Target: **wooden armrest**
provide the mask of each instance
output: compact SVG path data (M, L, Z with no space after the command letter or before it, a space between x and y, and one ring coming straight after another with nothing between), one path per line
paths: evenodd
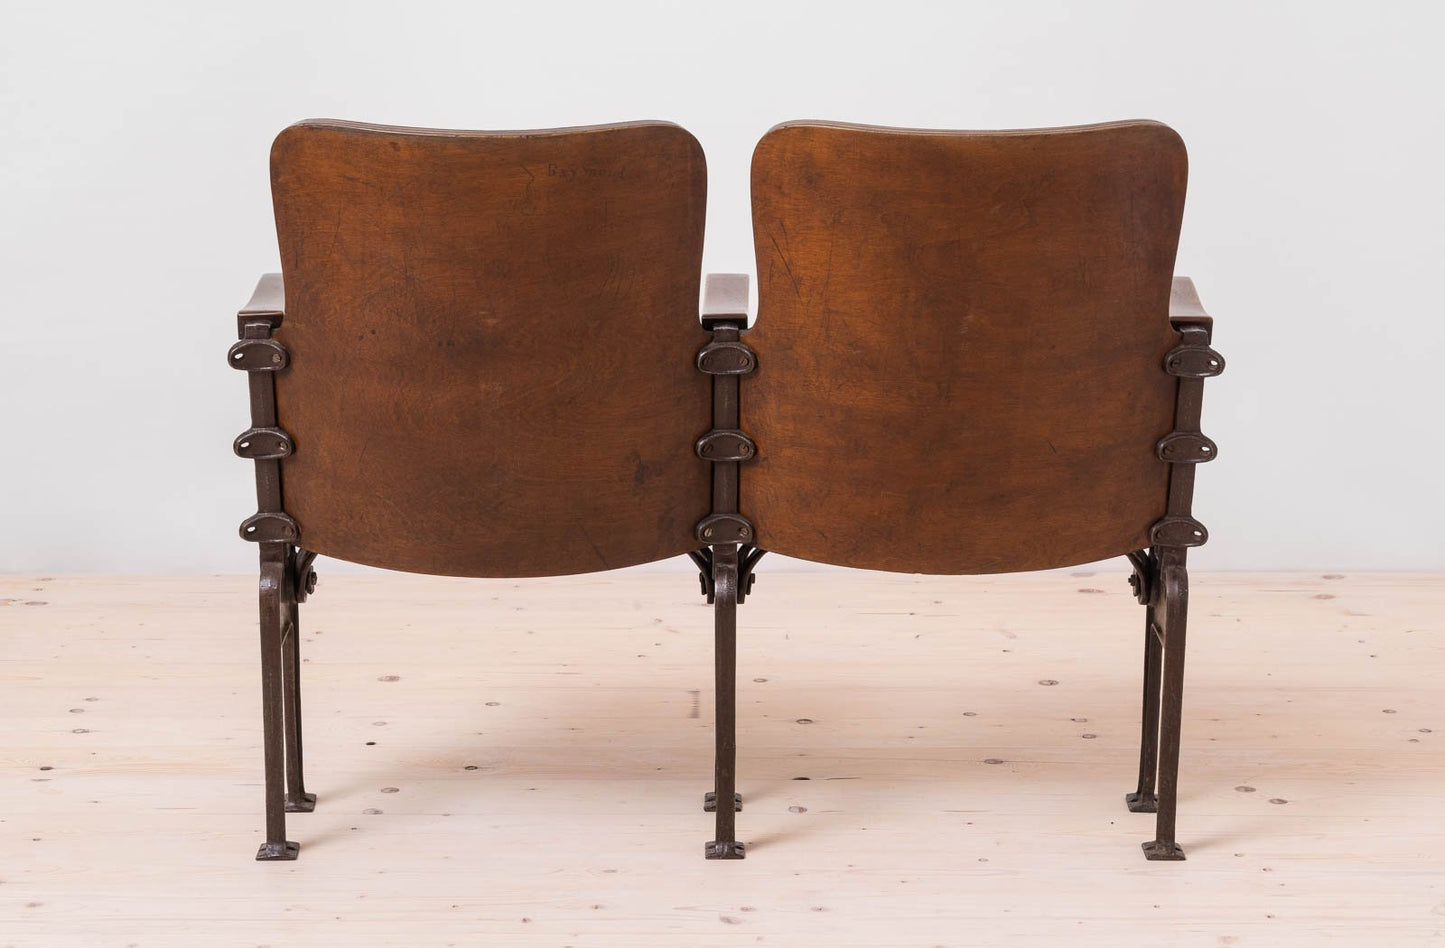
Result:
M282 273L266 273L261 276L250 299L237 313L238 335L243 335L246 322L264 319L270 322L273 331L280 325L284 314L285 297Z
M733 322L739 324L739 328L745 328L748 322L749 278L748 274L708 274L705 279L701 317L704 328L711 329L716 323Z
M1169 319L1176 330L1186 325L1199 326L1208 331L1212 330L1212 318L1203 307L1192 280L1186 276L1175 276L1172 282L1169 309Z

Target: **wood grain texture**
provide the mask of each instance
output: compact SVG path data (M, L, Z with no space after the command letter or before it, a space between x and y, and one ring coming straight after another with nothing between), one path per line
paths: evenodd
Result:
M291 350L291 365L277 377L278 418L297 446L283 466L284 501L308 549L365 564L433 574L527 576L604 570L681 554L692 546L691 528L706 512L709 472L691 450L709 420L708 382L692 364L705 338L697 317L706 192L704 159L695 138L677 126L656 122L537 132L444 132L311 120L282 131L272 150L273 190L285 285L286 318L277 338Z
M741 425L758 443L758 457L742 472L741 505L763 548L806 559L874 569L936 573L982 573L1042 569L1096 560L1148 546L1147 528L1165 513L1167 468L1153 453L1157 440L1172 429L1176 382L1162 370L1163 354L1177 342L1168 320L1172 272L1185 192L1187 156L1177 134L1157 122L1015 132L939 132L808 123L778 125L759 142L751 168L760 314L747 339L758 355L758 369L743 388Z

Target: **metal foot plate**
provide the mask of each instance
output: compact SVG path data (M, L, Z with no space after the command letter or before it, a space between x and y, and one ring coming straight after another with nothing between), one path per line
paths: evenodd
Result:
M297 860L299 853L299 844L292 841L285 841L281 842L267 842L259 848L256 857L257 861L286 861Z
M1165 842L1155 839L1141 845L1147 860L1154 861L1182 861L1186 858L1182 847L1176 843L1170 842Z
M303 793L297 797L288 795L285 799L285 812L291 813L298 812L313 812L316 806L317 796L313 793Z
M704 803L703 808L705 812L715 812L717 807L717 796L715 791L709 791L704 794ZM741 793L734 793L734 808L735 812L741 812L743 809Z
M1157 813L1157 795L1153 794L1144 795L1136 791L1125 795L1126 803L1130 812L1141 813Z
M737 841L711 841L705 845L705 857L710 860L715 859L745 859L745 844Z

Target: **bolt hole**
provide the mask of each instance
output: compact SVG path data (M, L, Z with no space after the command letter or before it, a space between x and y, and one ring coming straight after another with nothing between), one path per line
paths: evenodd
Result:
M247 534L256 532L256 526L249 526L246 529Z
M240 443L240 447L243 449L249 448L251 442L247 441Z
M1206 454L1210 453L1211 449L1209 446L1202 446L1201 451Z
M233 360L240 361L243 357L243 353L237 352L232 355Z

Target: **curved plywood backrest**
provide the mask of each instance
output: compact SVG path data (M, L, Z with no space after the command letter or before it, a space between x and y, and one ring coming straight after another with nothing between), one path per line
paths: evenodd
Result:
M741 475L741 508L754 523L760 547L806 559L874 569L939 573L1022 571L1087 562L1147 547L1149 527L1165 513L1168 468L1155 455L1155 443L1172 429L1177 380L1163 370L1163 356L1177 341L1166 314L1186 181L1186 151L1175 132L1155 122L1130 122L1077 128L1011 132L938 132L805 123L781 125L763 137L752 160L753 211L759 282L759 315L749 338L759 366L742 393L742 426L758 443L758 457Z
M290 364L277 378L278 421L295 439L282 471L285 508L300 523L301 545L323 554L392 569L470 576L532 576L604 570L681 554L694 546L692 527L707 511L709 474L691 444L710 419L709 384L692 363L706 337L696 319L705 207L705 164L696 139L676 125L646 123L538 132L449 132L312 121L283 130L272 150L273 193L285 284L285 320L277 336L291 352Z

